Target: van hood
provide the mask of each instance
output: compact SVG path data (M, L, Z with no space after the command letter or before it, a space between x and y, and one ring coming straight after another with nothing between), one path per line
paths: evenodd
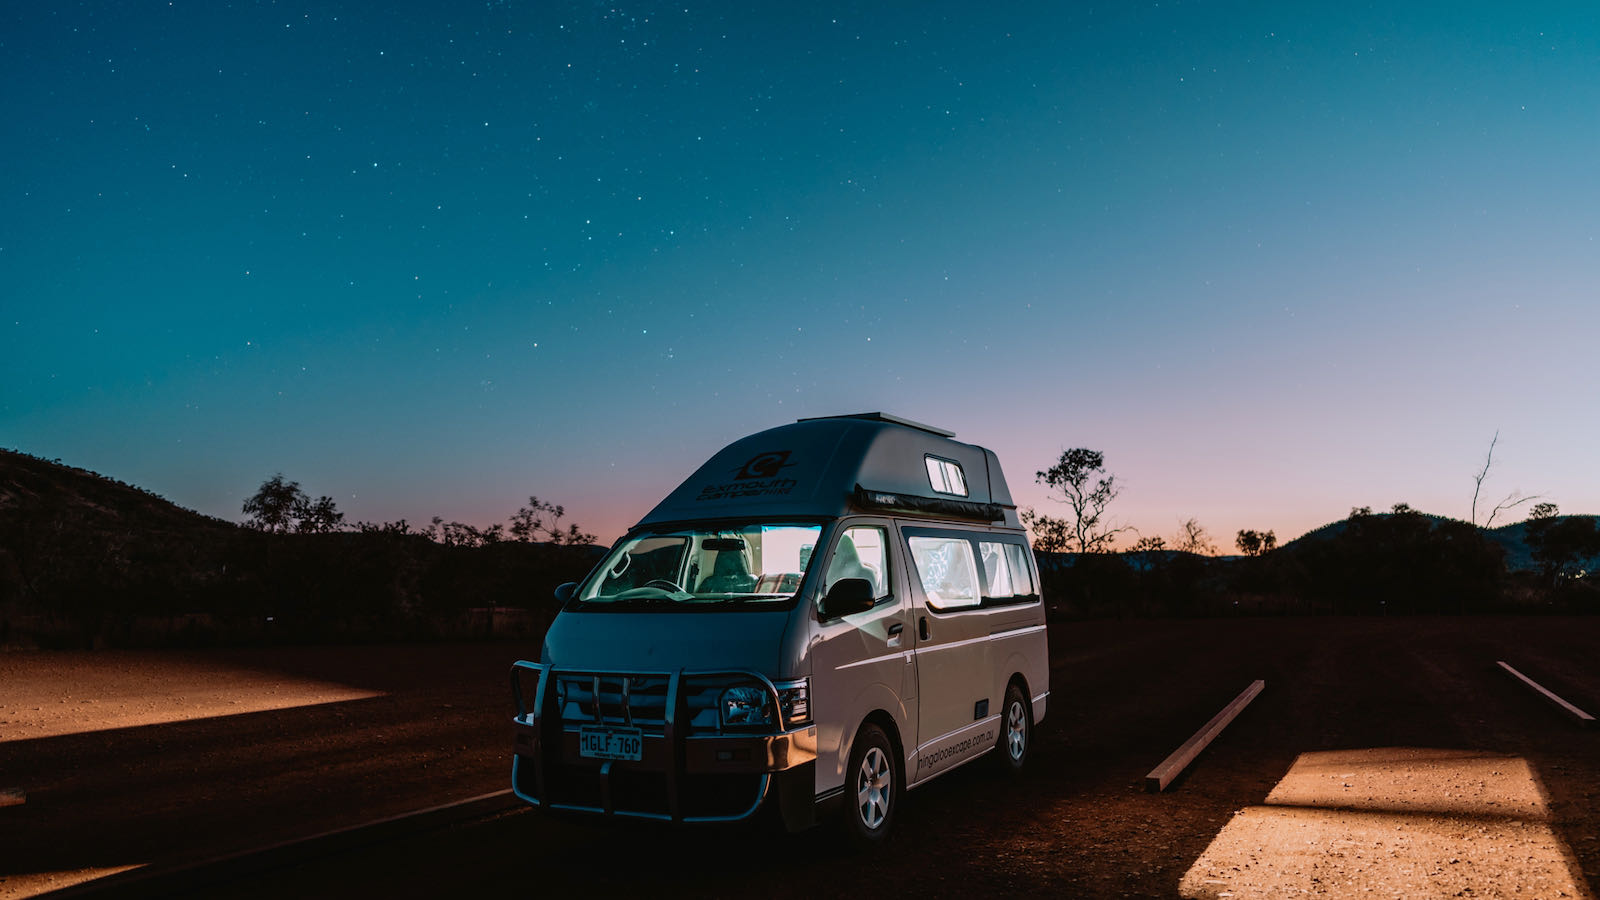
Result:
M567 668L650 671L693 670L708 671L753 670L774 679L783 675L778 669L782 642L790 613L788 609L760 611L681 612L677 613L563 611L553 622L546 635L541 656L542 663Z

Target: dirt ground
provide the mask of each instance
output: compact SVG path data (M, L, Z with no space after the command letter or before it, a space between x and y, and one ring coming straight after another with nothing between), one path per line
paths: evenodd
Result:
M1065 623L1052 626L1052 704L1025 776L1011 782L970 766L907 795L894 839L878 855L852 856L824 830L791 837L765 830L595 827L522 811L345 852L204 890L207 896L506 895L511 893L817 896L868 888L875 895L1017 894L1068 897L1594 897L1600 894L1600 729L1580 729L1494 667L1501 658L1591 713L1600 712L1600 618L1258 619ZM187 862L502 789L509 783L508 666L533 646L480 645L332 647L169 654L17 654L0 657L0 787L26 790L26 804L0 808L0 897L23 897L121 867ZM188 672L247 672L228 684L310 704L181 721L171 699L153 703L145 724L71 733L56 709L52 736L29 736L55 691L90 701L155 693L161 665ZM1267 682L1262 694L1165 794L1144 793L1142 776L1257 677ZM90 665L104 694L83 696L85 680L63 677ZM58 703L95 728L97 702ZM147 687L118 688L117 672Z

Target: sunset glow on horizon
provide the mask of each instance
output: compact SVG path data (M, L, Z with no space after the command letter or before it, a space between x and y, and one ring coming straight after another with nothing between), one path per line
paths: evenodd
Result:
M1600 254L1600 10L1536 3L1355 11L1340 5L1037 4L991 11L960 5L797 6L402 3L382 14L357 5L94 3L12 9L0 34L6 176L0 215L0 445L105 474L226 520L274 472L335 500L348 522L504 521L535 494L608 543L727 442L804 417L879 410L944 428L998 453L1018 505L1061 514L1034 476L1070 447L1099 449L1124 490L1110 508L1115 523L1169 539L1192 516L1227 554L1239 529L1275 530L1280 544L1367 505L1468 518L1475 475L1499 433L1479 509L1517 491L1556 502L1563 513L1598 513Z

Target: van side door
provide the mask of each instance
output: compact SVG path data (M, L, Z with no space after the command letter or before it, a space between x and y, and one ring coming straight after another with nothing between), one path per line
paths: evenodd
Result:
M829 795L843 788L851 740L864 717L882 708L894 718L905 748L913 745L916 733L915 678L910 610L903 571L890 522L882 519L849 519L834 532L827 558L821 560L823 579L816 594L814 635L809 648L812 676L812 707L818 731L817 796ZM839 616L821 616L821 601L837 583L851 577L870 581L876 601L871 609Z
M973 533L947 528L901 526L914 592L917 645L915 651L918 680L918 736L915 757L908 767L908 782L920 781L990 749L997 739L999 698L995 696L995 675L990 653L990 616L983 606L983 582Z

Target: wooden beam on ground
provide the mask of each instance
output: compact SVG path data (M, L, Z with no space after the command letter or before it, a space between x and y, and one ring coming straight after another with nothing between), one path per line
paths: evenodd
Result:
M1581 726L1592 726L1595 721L1595 717L1580 709L1526 676L1504 661L1496 662L1504 671L1530 688L1540 696L1577 721Z
M1146 776L1145 786L1148 792L1162 792L1185 769L1264 688L1264 680L1256 680L1188 740Z
M23 805L26 800L26 793L20 789L0 789L0 807Z

